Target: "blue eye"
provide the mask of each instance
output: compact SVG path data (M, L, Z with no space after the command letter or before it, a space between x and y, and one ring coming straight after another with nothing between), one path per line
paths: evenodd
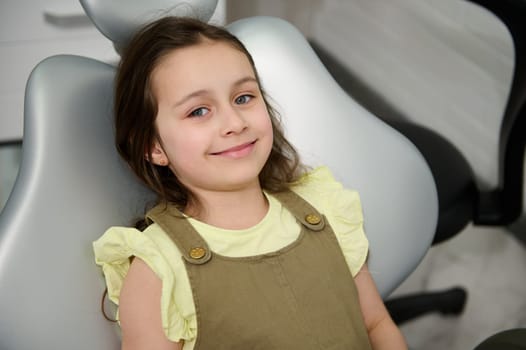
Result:
M241 95L235 99L235 103L238 104L245 104L249 102L253 97L254 96L248 95Z
M209 111L208 109L204 107L200 107L192 111L190 114L191 117L201 117L207 115Z

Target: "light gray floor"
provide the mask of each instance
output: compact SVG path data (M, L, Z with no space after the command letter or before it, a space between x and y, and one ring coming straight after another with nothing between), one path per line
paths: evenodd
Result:
M472 349L484 339L502 330L521 327L526 327L526 285L525 281L526 261L526 250L523 244L503 228L495 227L479 227L469 226L457 236L431 249L415 272L395 291L394 295L426 290L435 291L458 285L463 286L468 290L468 300L464 312L458 317L445 317L438 314L431 314L405 324L401 328L412 349L441 350L457 350Z
M498 158L499 130L511 83L514 64L514 49L511 37L505 26L495 15L466 0L370 0L324 1L319 11L313 14L310 38L324 47L357 78L364 83L384 101L407 119L447 137L448 141L461 151L477 176L478 180L491 188L498 183L498 169L495 165Z

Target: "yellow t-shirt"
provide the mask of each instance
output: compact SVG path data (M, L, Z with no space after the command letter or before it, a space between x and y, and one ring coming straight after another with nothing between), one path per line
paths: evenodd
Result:
M129 268L129 256L136 256L144 260L162 281L161 310L162 324L167 338L173 341L185 340L184 350L192 349L197 335L197 328L195 312L190 285L181 254L173 242L157 224L152 224L143 232L128 227L111 227L93 244L94 248L96 263L102 267L108 289L108 296L114 303L119 304L119 296L123 281ZM343 188L326 167L320 167L305 175L292 190L310 203L326 217L334 231L352 275L356 275L366 261L368 250L368 243L363 230L363 218L360 200L357 192ZM189 219L193 226L207 242L212 251L225 256L237 257L257 255L275 251L291 243L298 238L301 229L292 214L282 206L280 202L271 195L266 193L269 203L269 209L262 221L250 228L242 230L227 230L211 226L193 219Z

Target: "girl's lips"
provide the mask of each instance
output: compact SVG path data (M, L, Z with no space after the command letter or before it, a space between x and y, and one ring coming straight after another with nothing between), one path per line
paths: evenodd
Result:
M249 142L236 146L226 149L222 151L211 153L213 155L220 156L224 156L232 158L239 158L248 155L252 150L257 140L251 142Z

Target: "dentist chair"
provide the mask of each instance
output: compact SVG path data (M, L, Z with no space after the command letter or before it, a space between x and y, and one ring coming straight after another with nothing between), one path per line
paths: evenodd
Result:
M105 286L101 272L94 262L91 244L111 225L128 225L143 214L147 203L153 200L153 195L137 182L115 151L113 144L112 105L114 66L84 57L61 55L45 59L33 71L27 84L25 100L23 159L14 189L0 217L0 349L30 349L118 349L120 345L118 326L105 320L100 305ZM328 165L343 184L360 192L365 216L365 228L370 241L369 268L384 298L416 268L432 242L437 222L438 200L433 177L424 158L410 141L360 106L343 91L327 72L302 35L287 22L275 18L259 17L243 19L228 25L228 29L241 39L253 56L264 86L282 116L287 135L309 165ZM215 0L178 1L82 0L82 5L95 24L119 49L139 26L160 16L168 15L193 16L207 21L217 5Z

